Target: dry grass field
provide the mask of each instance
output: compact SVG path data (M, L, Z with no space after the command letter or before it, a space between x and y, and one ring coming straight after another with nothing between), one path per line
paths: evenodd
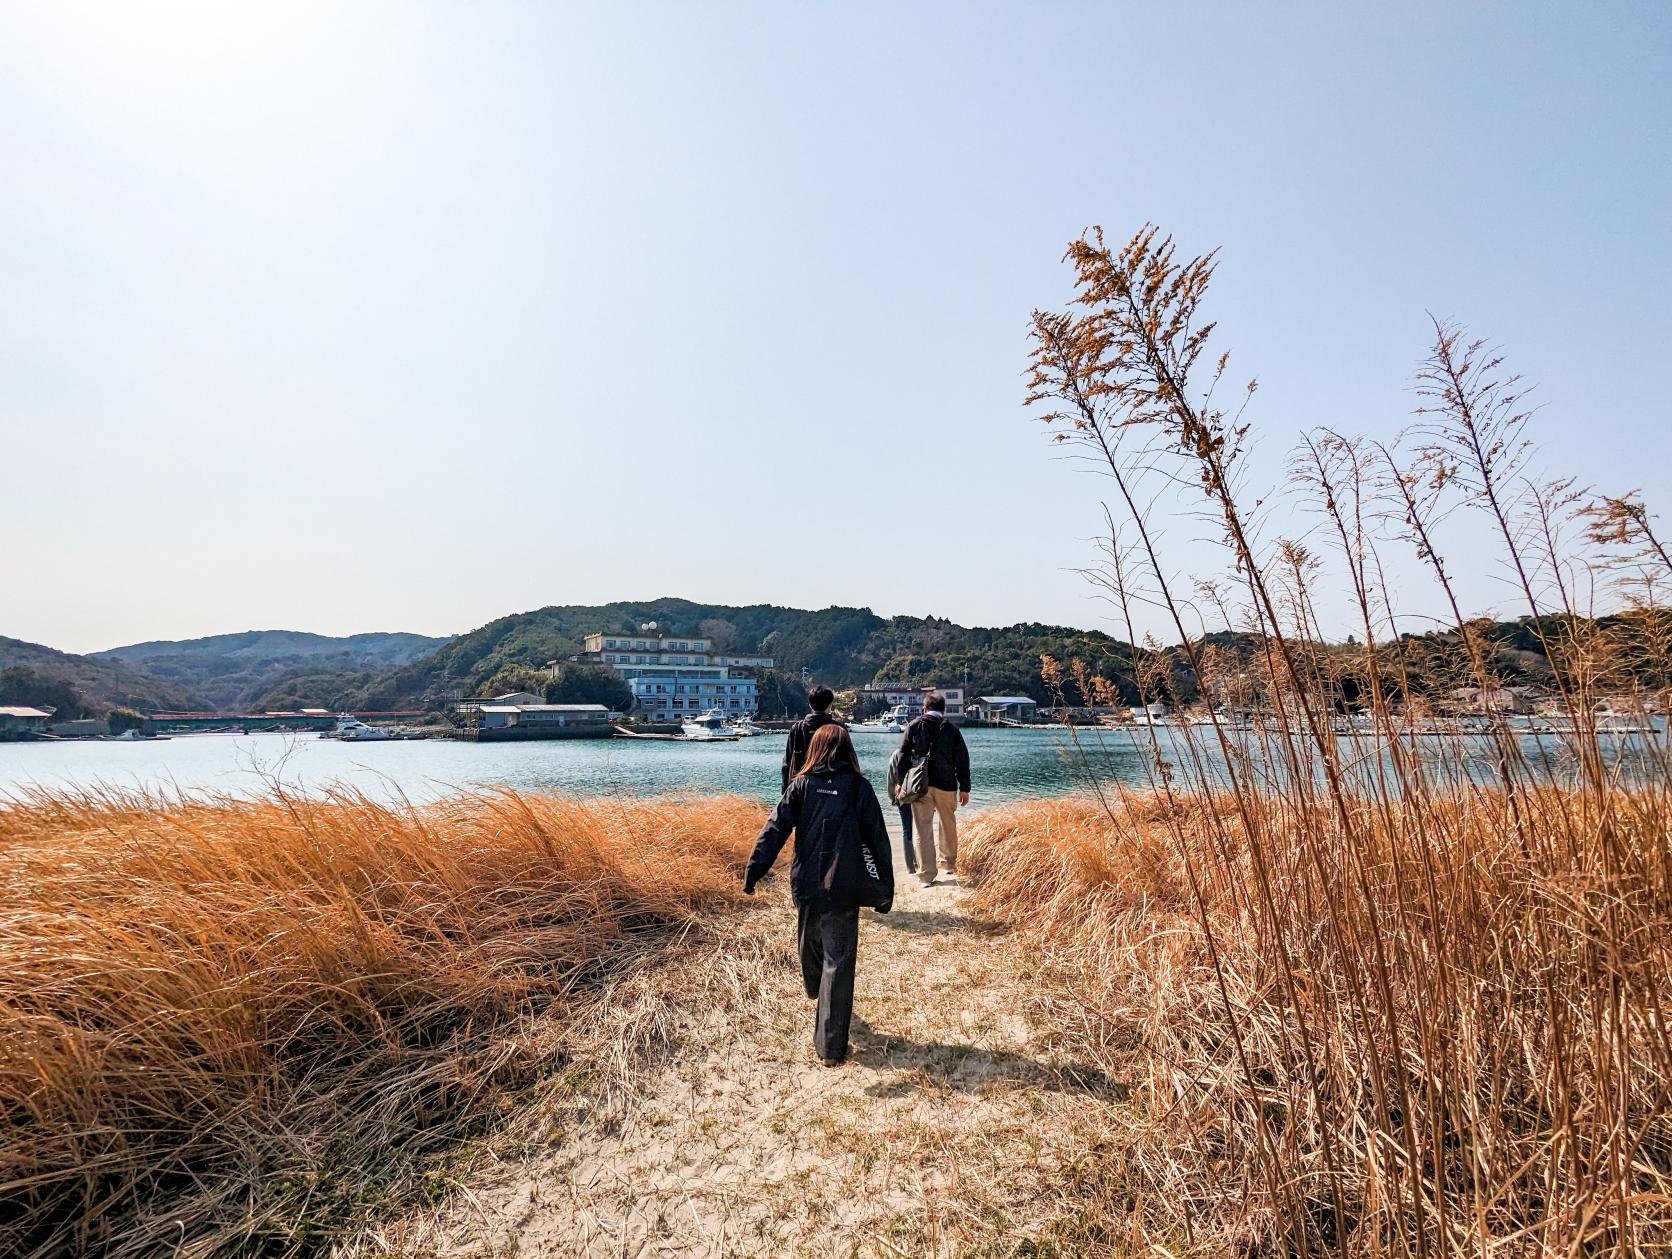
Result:
M1521 791L1519 831L1501 791L1356 804L1350 832L1305 794L1191 797L1103 786L1102 794L1016 804L969 818L960 880L922 892L904 878L895 913L863 928L854 1062L834 1074L812 1063L781 878L752 903L736 897L736 872L762 811L750 800L591 802L501 794L400 811L357 799L234 801L42 797L0 813L10 879L0 893L0 1086L7 1110L0 1245L5 1254L684 1255L1012 1256L1649 1253L1672 1244L1672 1110L1664 976L1672 972L1668 797L1646 789L1611 792L1605 816L1583 792Z
M968 863L979 911L1013 923L1038 948L1044 982L1083 1016L1073 1040L1087 1060L1139 1083L1130 1140L1111 1158L1146 1211L1134 1243L1180 1239L1171 1252L1533 1255L1665 1252L1672 1242L1672 1046L1667 1039L1672 943L1672 802L1663 792L1617 792L1600 818L1581 795L1551 790L1524 793L1522 825L1542 840L1524 850L1502 792L1457 801L1357 807L1351 836L1336 831L1332 815L1292 800L1179 799L1148 793L1027 803L985 814L971 829Z
M422 1158L496 1122L506 1092L555 1067L540 1030L563 1021L610 975L659 951L737 895L737 875L759 821L759 805L739 799L585 802L504 792L402 810L358 798L187 801L143 796L36 796L0 809L0 1107L0 1253L8 1255L293 1253L342 1234L382 1202L421 1190Z

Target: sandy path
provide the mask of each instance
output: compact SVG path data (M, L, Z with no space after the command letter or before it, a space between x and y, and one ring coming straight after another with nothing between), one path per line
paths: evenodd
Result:
M1049 1009L1033 997L1033 959L1000 929L969 917L956 879L923 890L897 863L895 912L862 917L852 1059L840 1069L819 1066L811 1051L812 1006L801 990L793 949L793 913L781 869L746 911L676 963L621 985L589 1027L587 1047L532 1105L519 1137L459 1177L438 1213L386 1226L353 1250L404 1255L649 1257L1094 1254L1108 1252L1081 1231L1087 1218L1086 1155L1119 1131L1122 1087L1053 1053Z

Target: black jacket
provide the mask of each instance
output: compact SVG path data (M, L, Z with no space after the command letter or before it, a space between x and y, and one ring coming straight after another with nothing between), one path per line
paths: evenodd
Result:
M907 752L913 764L928 752L931 756L928 775L930 786L942 790L966 792L971 791L971 770L968 749L958 728L950 724L942 714L932 712L913 720L902 735L901 750Z
M796 902L825 909L873 904L881 913L890 909L894 892L892 855L881 807L869 781L850 769L820 769L796 778L778 803L760 835L745 874L745 890L750 892L771 868L792 830L795 836L790 874L792 894Z
M799 772L814 734L821 727L832 723L836 719L827 712L815 712L795 722L790 729L786 744L785 757L781 774L781 794L787 791L792 780Z

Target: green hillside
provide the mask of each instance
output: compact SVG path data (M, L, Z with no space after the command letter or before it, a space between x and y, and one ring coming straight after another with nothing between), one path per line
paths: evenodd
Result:
M1032 624L993 629L967 628L936 617L881 618L867 608L833 607L815 611L770 605L711 605L667 598L586 606L554 606L504 617L456 638L427 657L383 672L351 692L358 707L399 707L438 704L452 690L475 694L506 666L538 668L581 651L586 633L636 631L640 625L655 621L663 634L711 636L723 650L773 655L779 674L798 678L803 667L818 681L840 688L884 679L967 684L975 693L1018 692L1049 698L1039 670L1041 654L1081 658L1130 689L1130 648L1099 632ZM323 691L344 686L347 678L311 679ZM762 693L780 693L770 678Z
M265 631L178 642L144 643L83 658L0 638L0 668L17 664L70 687L96 713L118 703L148 710L166 707L388 709L443 706L449 694L481 694L501 671L536 669L581 651L585 635L594 631L629 633L652 621L666 634L710 637L724 650L772 655L778 667L761 680L761 711L769 715L801 706L800 673L839 689L881 680L965 686L970 694L1027 694L1046 704L1055 699L1041 672L1041 656L1081 662L1127 704L1139 701L1139 675L1152 695L1189 703L1199 696L1181 650L1137 648L1098 631L1034 623L970 628L938 617L880 617L867 608L798 609L773 605L716 605L666 598L595 605L557 605L503 617L448 641L407 634L372 634L341 638L284 631ZM1553 643L1592 634L1617 660L1631 662L1617 685L1666 688L1659 665L1672 632L1664 617L1643 614L1572 623L1546 621L1541 635ZM1375 664L1385 690L1397 699L1408 691L1437 697L1472 680L1456 633L1432 633L1382 645ZM1552 690L1559 671L1543 651L1540 628L1528 620L1504 622L1472 622L1500 683ZM1311 672L1351 704L1366 686L1369 670L1362 649L1350 644L1304 646ZM1216 632L1202 641L1212 667L1259 678L1257 636ZM1085 701L1071 673L1064 682L1069 703Z
M590 606L555 606L508 616L460 636L424 658L369 677L311 677L316 703L376 707L439 706L449 693L478 694L502 668L535 668L579 652L587 632L632 632L653 621L664 634L709 636L725 650L772 655L777 667L762 685L762 712L776 712L774 696L799 696L799 688L783 684L807 668L813 679L839 689L875 681L962 684L970 694L1026 694L1046 704L1055 699L1041 672L1041 656L1083 663L1092 675L1108 679L1126 704L1139 701L1141 675L1150 695L1188 703L1200 697L1182 650L1138 648L1099 631L1032 623L1000 627L966 627L938 617L879 617L869 609L836 607L814 611L768 605L730 606L661 599ZM1667 686L1650 664L1667 656L1651 642L1672 639L1664 618L1617 616L1579 623L1477 620L1469 629L1484 642L1493 675L1500 684L1551 691L1560 670L1544 653L1541 637L1557 644L1590 635L1620 660L1636 662L1616 678L1597 678L1606 687ZM1471 681L1460 636L1440 631L1379 646L1375 668L1389 693L1440 696ZM1370 668L1361 647L1349 644L1304 644L1314 676L1351 704L1365 688ZM1218 632L1201 640L1212 669L1245 674L1259 687L1261 640L1253 634ZM1064 697L1071 703L1087 702L1071 674L1064 679Z
M119 705L145 711L200 708L202 699L188 686L176 680L153 676L116 661L61 652L42 645L0 636L0 671L5 672L5 702L52 704L61 719L81 714L69 711L72 706L90 716L101 716Z
M94 653L95 658L125 665L194 693L211 709L289 707L283 699L333 691L339 698L386 670L429 655L450 640L407 633L367 633L338 637L288 630L263 630L178 641L151 641Z

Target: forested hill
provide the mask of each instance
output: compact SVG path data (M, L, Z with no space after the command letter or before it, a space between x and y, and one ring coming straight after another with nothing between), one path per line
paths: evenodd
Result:
M129 707L144 711L198 707L201 699L188 687L169 679L155 677L118 662L62 652L42 645L0 636L0 703L52 706L60 720L82 715L103 716L113 707Z
M344 639L280 631L131 646L84 658L0 638L0 664L35 670L28 679L14 672L8 693L46 696L44 683L62 683L94 711L120 704L145 709L184 707L267 710L314 706L336 709L441 708L451 693L471 695L544 686L544 665L579 652L591 631L630 633L653 621L663 634L710 637L725 651L773 656L778 667L761 679L761 711L768 715L801 708L800 671L838 689L879 681L966 686L970 694L1027 694L1046 704L1055 698L1041 673L1041 656L1081 662L1130 704L1140 698L1139 676L1148 696L1189 702L1198 698L1196 683L1176 647L1150 653L1097 631L1030 623L994 628L966 627L938 617L880 617L867 608L833 607L815 611L768 605L713 605L668 598L584 606L552 606L504 617L448 641L407 634L359 635ZM1385 692L1439 695L1472 682L1458 636L1438 633L1381 645L1377 668ZM1555 675L1541 643L1562 638L1561 626L1523 622L1474 621L1470 630L1488 647L1494 676L1503 684L1549 690ZM1665 618L1636 615L1582 623L1628 670L1622 684L1672 687L1672 668L1664 668L1672 630ZM1305 644L1319 677L1332 678L1348 703L1366 681L1361 647ZM1260 640L1245 634L1215 633L1201 643L1219 669L1252 677ZM1070 670L1063 695L1071 703L1084 702Z
M840 688L879 680L968 685L976 693L1025 693L1047 698L1039 670L1041 654L1101 662L1111 674L1131 672L1116 663L1130 658L1129 649L1104 633L1027 623L1004 628L969 628L935 617L880 617L867 608L833 607L814 611L770 605L707 605L678 598L588 606L555 606L504 617L454 639L429 656L382 673L344 697L360 707L394 707L436 703L453 689L473 694L493 689L492 680L578 653L588 632L636 632L640 625L655 621L663 634L705 636L727 651L773 655L777 668L763 689L763 708L770 712L777 681L799 678L803 667L818 681Z
M193 639L145 642L94 653L94 658L126 665L196 695L206 707L225 710L244 707L285 708L284 691L298 691L289 698L305 697L310 690L367 682L382 671L428 655L450 640L409 633L364 633L340 637L288 630L259 630ZM297 690L296 682L311 678L332 680L321 688L306 683Z
M584 637L594 631L631 633L651 621L665 634L711 637L723 650L773 655L777 669L762 679L761 710L768 715L800 707L800 670L838 689L880 680L966 686L970 694L1027 694L1047 704L1055 698L1041 674L1041 656L1083 663L1090 672L1111 681L1119 697L1128 704L1140 699L1139 675L1148 696L1189 702L1199 698L1195 681L1177 647L1151 652L1094 630L1030 623L994 628L966 627L938 617L880 617L867 608L834 607L813 611L769 605L731 606L662 599L591 606L553 606L501 618L446 643L427 657L369 676L319 676L274 698L287 702L370 708L440 706L449 693L480 694L540 685L528 672L581 651ZM1466 654L1456 633L1433 633L1381 646L1377 668L1390 695L1408 689L1436 697L1473 679L1458 663ZM1531 622L1480 620L1469 628L1487 646L1493 674L1501 684L1549 688L1554 672ZM1582 624L1616 644L1620 658L1638 661L1620 683L1665 685L1642 674L1657 653L1646 649L1642 617L1612 617ZM1347 645L1305 644L1320 677L1334 678L1349 702L1364 682L1363 648ZM1239 633L1213 633L1201 643L1220 669L1246 670L1261 646L1257 637ZM1085 701L1070 671L1063 694L1071 704ZM1551 623L1543 635L1556 642L1567 632ZM1672 627L1656 622L1662 632L1648 637L1672 640Z

